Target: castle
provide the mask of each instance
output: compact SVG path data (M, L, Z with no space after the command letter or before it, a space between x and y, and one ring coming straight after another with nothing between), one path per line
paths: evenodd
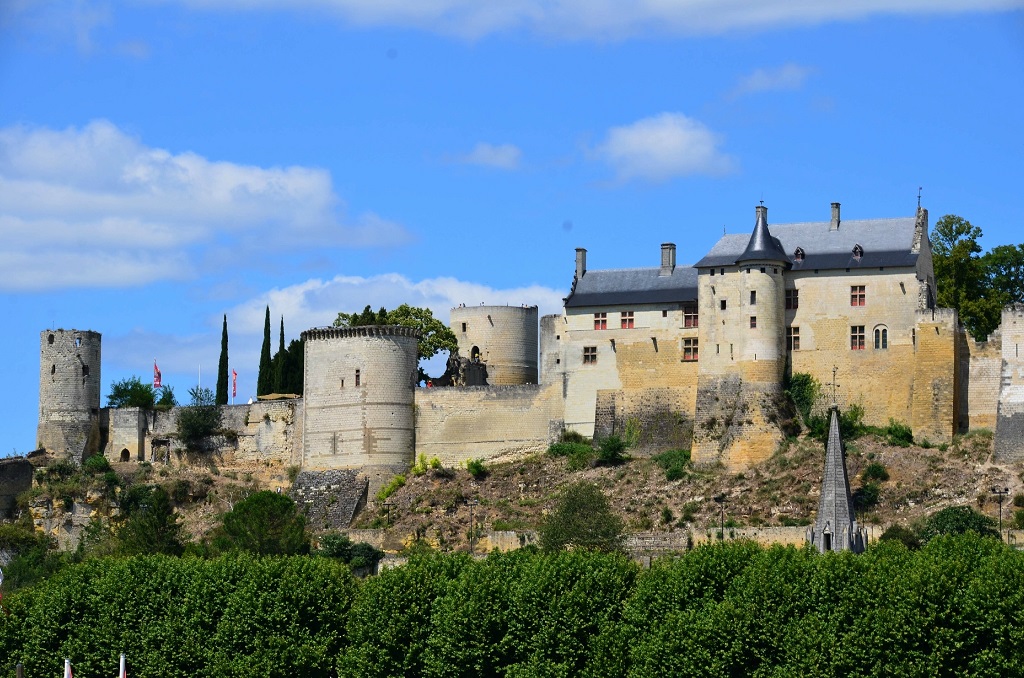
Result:
M223 407L224 435L217 446L247 459L274 459L297 466L311 489L336 483L340 471L374 489L422 454L453 466L471 459L541 451L566 428L589 436L627 433L644 444L692 447L694 460L739 470L766 458L778 447L787 407L782 387L788 374L802 372L835 386L843 403L863 406L866 423L885 426L890 418L910 424L917 439L947 443L958 430L992 428L997 459L1024 460L1024 305L1004 308L1001 328L982 343L967 335L953 310L936 308L927 210L919 208L914 218L842 220L839 203L833 203L829 221L769 226L767 208L757 205L751 233L725 235L694 265L676 265L676 245L662 244L658 267L588 271L586 249L576 250L575 275L561 314L538 317L537 306L460 306L451 310L450 322L459 344L459 358L486 368L486 386L417 388L417 333L404 327L315 328L305 331L304 398ZM101 452L114 460L162 460L176 450L175 412L100 409L100 334L84 330L46 330L41 333L38 447L75 459Z

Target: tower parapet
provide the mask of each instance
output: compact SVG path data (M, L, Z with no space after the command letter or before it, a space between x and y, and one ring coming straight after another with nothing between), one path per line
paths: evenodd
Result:
M59 458L67 458L77 463L98 451L99 443L100 373L101 361L101 334L92 330L42 330L40 337L39 415L37 433L37 446Z

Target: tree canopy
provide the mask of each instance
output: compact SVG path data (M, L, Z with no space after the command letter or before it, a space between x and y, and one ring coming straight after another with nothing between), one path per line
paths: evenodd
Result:
M933 265L936 283L936 302L938 306L956 309L964 325L976 339L983 340L1000 325L1002 307L1009 303L1024 301L1024 245L1001 245L984 254L979 241L982 236L981 228L956 215L945 215L936 222L932 235Z
M143 383L139 377L133 376L113 383L108 398L107 406L113 408L124 408L137 407L147 409L152 409L156 403L156 391L150 383Z
M415 328L421 332L418 349L418 358L429 359L441 351L458 352L458 343L455 334L442 322L434 317L429 309L403 304L390 311L382 307L375 313L368 304L361 313L339 313L333 324L337 327L352 327L368 325L397 325Z
M305 531L305 517L300 513L292 500L285 495L269 491L261 491L253 494L238 503L223 519L223 537L220 545L227 548L247 551L261 555L288 555L306 553L309 549L309 541Z
M588 482L578 482L567 487L560 495L553 510L540 529L540 547L548 553L571 548L608 552L618 550L621 544L623 524L621 519L613 512L607 499L597 486Z

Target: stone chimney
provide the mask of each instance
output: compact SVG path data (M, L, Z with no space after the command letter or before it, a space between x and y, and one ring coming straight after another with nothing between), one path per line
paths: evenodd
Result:
M576 280L581 280L586 271L586 256L587 250L584 248L576 248L576 269L575 276Z
M831 202L831 218L830 231L838 231L840 224L840 202Z
M676 265L676 247L674 243L663 243L661 246L661 268L659 276L670 276L673 272Z

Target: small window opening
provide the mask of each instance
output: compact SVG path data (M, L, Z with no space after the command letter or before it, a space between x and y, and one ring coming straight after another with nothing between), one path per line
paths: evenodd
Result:
M81 339L80 337L76 337L74 343L76 348L80 347L81 345Z
M52 333L48 335L48 344L53 344L55 339L54 335Z
M756 305L756 291L751 289L750 294L750 305Z
M720 309L724 311L727 307L727 300L723 299L721 300L720 301Z
M556 358L555 362L556 364L560 364L560 358Z
M760 270L761 273L765 273L766 271L766 267L761 267Z
M720 275L724 275L725 271L724 272L724 268L720 268Z
M355 369L355 386L358 387L361 385L361 373L359 369Z
M757 317L755 316L750 316L750 328L753 328L752 329L757 327Z
M90 374L90 369L88 365L83 365L82 367L82 371L83 377L88 377Z
M710 272L711 277L712 276L715 276L715 269L712 268Z
M467 330L467 324L466 322L462 322L461 325L461 330L464 334Z
M120 452L120 462L126 462L130 461L130 453L127 448L123 448Z
M859 261L863 256L864 252L863 247L856 243L852 251L853 258Z
M51 367L51 375L54 375L56 370L56 367L54 363Z
M887 337L887 328L881 327L883 328L875 328L874 333L874 348L877 350L884 350L888 348Z
M667 310L663 310L662 313L662 317L665 318L667 317L668 313L668 311Z
M597 346L584 346L583 349L583 364L596 364L597 360Z
M794 256L794 260L799 263L803 262L805 258L805 253L803 249L798 247L795 251Z

